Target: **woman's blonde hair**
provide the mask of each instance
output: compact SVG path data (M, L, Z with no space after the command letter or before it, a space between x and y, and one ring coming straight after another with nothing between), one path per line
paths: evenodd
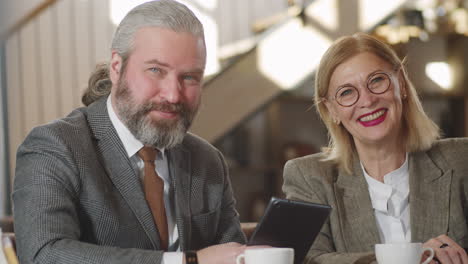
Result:
M398 77L403 78L403 84L406 89L407 98L402 101L402 108L403 122L402 126L406 151L411 152L429 149L434 141L440 137L440 131L438 127L425 113L414 87L408 78L407 72L405 67L394 51L386 44L371 36L363 33L356 33L355 35L343 37L335 41L322 57L316 74L315 83L315 96L314 100L319 114L326 126L329 132L329 146L323 149L325 156L325 160L330 160L335 162L342 168L350 174L352 170L352 161L355 150L356 151L353 139L351 135L343 125L334 123L332 118L326 106L323 102L327 96L331 77L336 67L357 54L364 52L369 52L379 57L391 65L395 70L399 69L401 73Z

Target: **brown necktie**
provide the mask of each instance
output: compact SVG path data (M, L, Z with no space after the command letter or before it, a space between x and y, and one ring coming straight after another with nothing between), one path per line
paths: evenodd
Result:
M168 228L164 202L164 183L162 179L157 175L155 168L155 163L157 151L151 147L144 147L138 151L138 154L144 162L144 186L145 196L148 203L151 209L154 220L160 235L161 245L161 250L167 250L168 246Z

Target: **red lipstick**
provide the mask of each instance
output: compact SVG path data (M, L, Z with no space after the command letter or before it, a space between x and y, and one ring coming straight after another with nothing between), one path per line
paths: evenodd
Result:
M375 126L381 123L386 119L387 111L386 109L379 109L371 113L363 115L358 118L358 122L364 126L367 127ZM382 115L375 119L368 121L363 121L361 120L362 118L367 116L372 115L381 111L383 110L384 112Z

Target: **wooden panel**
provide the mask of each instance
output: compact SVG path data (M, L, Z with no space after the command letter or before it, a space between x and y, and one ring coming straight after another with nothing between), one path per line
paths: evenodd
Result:
M74 1L73 4L74 17L75 37L74 36L76 48L73 52L74 60L76 62L77 80L77 87L71 92L74 100L74 106L78 106L82 103L80 99L82 92L86 86L91 68L91 57L94 57L94 51L91 50L94 34L90 30L90 24L92 23L93 15L89 11L89 6L92 4L87 0ZM101 1L93 1L97 3Z
M2 113L2 115L0 118L0 158L0 171L2 172L0 175L0 219L4 217L6 212L6 208L10 208L9 203L9 194L10 186L7 184L10 183L9 178L10 175L5 174L6 168L10 165L6 163L7 159L8 151L7 146L5 141L7 134L7 126L5 117L6 113ZM7 100L5 91L6 87L5 80L5 73L6 68L5 59L5 43L0 41L0 102L0 106L2 110L6 108L6 104L4 104ZM2 226L1 219L0 221L0 226Z
M286 0L282 1L274 1L264 0L265 3L263 4L267 5L271 4L271 8L274 14L275 13L276 13L287 10L288 6L287 2ZM300 0L299 3L301 2Z
M232 18L232 13L233 13L232 9L235 3L236 2L232 1L228 0L229 1L222 1L218 6L219 9L217 13L219 14L218 21L223 21L223 23L218 23L219 41L220 46L232 43L233 36L234 22L231 18Z
M23 134L27 133L35 126L42 123L42 111L41 107L42 103L41 96L41 86L39 74L37 70L38 51L37 48L36 28L35 23L28 23L20 32L20 37L21 41L20 46L20 53L21 51L20 62L21 76L23 84L23 90L24 92L22 100L24 101L24 122L25 128L24 126Z
M110 19L110 15L103 15L110 13L109 1L103 0L98 1L92 1L93 5L93 23L92 27L94 36L93 38L94 42L94 54L93 63L92 67L94 68L95 64L99 62L104 62L110 60L110 50L111 40L113 32L113 28Z
M236 8L237 12L236 22L237 34L236 39L245 39L251 36L252 36L251 25L252 21L251 18L251 14L253 11L249 9L249 1L233 1L237 4Z
M108 23L110 27L110 30L108 30L108 43L106 43L106 47L108 48L109 52L110 52L111 42L113 38L114 33L117 27L117 25L112 22L110 16L111 15L105 17L108 19L109 19L109 21ZM105 11L110 14L110 1L113 1L111 0L107 0L109 1L108 10ZM109 60L110 58L110 53L109 54Z
M72 22L72 2L69 0L61 0L53 7L56 17L57 33L57 43L58 45L56 53L58 57L58 63L59 87L61 91L59 100L61 107L61 111L60 116L63 116L69 113L75 106L75 101L73 97L74 92L77 88L76 58L73 56L76 47L74 29Z
M22 121L24 107L23 109L24 102L22 100L23 91L22 82L20 75L21 70L20 63L20 49L19 51L20 41L19 34L13 34L8 40L6 44L6 74L7 96L8 131L9 137L8 141L9 145L10 171L12 177L14 174L16 151L23 138L24 131L23 120Z
M61 94L56 90L58 89L55 75L59 72L56 63L56 57L57 46L54 40L55 36L54 37L52 10L48 9L38 18L39 32L40 39L39 40L39 50L38 57L40 62L39 69L41 76L41 83L42 91L41 98L44 102L43 107L44 121L48 122L59 117L60 112L58 95Z
M276 13L277 12L272 12L268 9L277 1L265 0L257 0L252 3L253 4L253 8L256 15L254 16L256 20L257 19L263 19ZM267 7L269 8L264 8Z

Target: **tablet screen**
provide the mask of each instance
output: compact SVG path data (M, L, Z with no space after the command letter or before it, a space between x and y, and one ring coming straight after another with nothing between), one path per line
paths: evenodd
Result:
M295 249L295 259L294 263L302 263L313 242L327 219L331 210L331 206L318 204L281 199L273 197L270 201L263 216L260 221L250 239L247 245L268 245L276 247L290 247Z

